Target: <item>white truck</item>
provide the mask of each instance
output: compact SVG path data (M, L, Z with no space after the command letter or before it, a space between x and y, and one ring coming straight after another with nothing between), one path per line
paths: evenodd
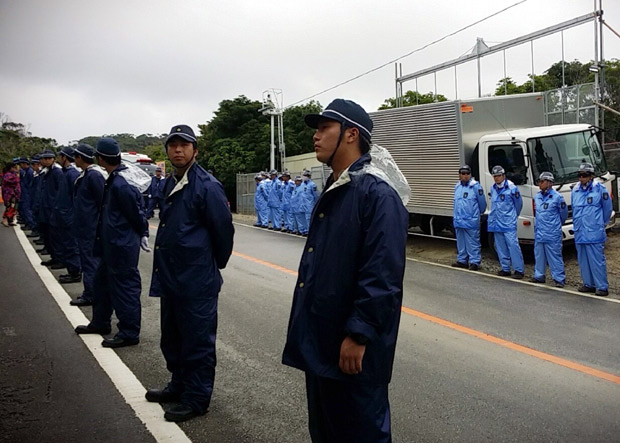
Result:
M533 198L538 191L537 180L541 172L548 171L554 174L556 182L555 189L563 195L569 207L569 217L563 227L563 240L571 240L574 236L570 203L570 190L577 182L577 170L582 160L591 163L596 170L596 180L602 182L613 196L615 211L618 207L616 177L608 170L604 154L598 138L598 130L589 124L572 124L545 126L543 94L532 93L498 97L451 101L378 111L370 114L374 123L373 142L389 150L411 186L411 198L407 206L410 214L410 225L420 227L426 235L446 237L446 231L452 231L453 195L460 165L467 164L472 167L472 174L481 184L487 194L487 203L490 203L490 190L494 182L490 172L492 166L501 165L506 171L507 177L517 185L523 198L523 208L518 221L518 236L521 243L532 244L534 240L534 223ZM486 227L487 213L482 216L481 236L483 241L487 238ZM616 223L614 213L608 227Z

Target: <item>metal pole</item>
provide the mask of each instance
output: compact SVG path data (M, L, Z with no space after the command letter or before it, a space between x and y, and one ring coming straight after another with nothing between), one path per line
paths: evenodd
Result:
M478 86L478 96L480 99L481 95L481 79L480 60L480 56L478 56L477 59L477 68Z
M418 80L416 77L415 81L416 85L416 105L419 105L419 99L418 84Z
M458 86L457 71L457 67L455 64L454 68L455 82L455 99L458 99Z
M504 83L505 95L509 95L507 93L507 80L506 61L506 53L504 49L503 54L503 59L504 77Z
M437 102L437 88L436 71L434 74L434 97L433 102Z
M595 19L594 24L594 65L596 69L595 74L595 101L598 102L600 101L599 78L599 57L598 50L599 52L598 28L598 24ZM599 108L595 106L595 111L594 122L595 126L599 126ZM596 0L594 0L594 9L596 13Z
M566 86L565 75L565 61L564 42L564 35L562 30L561 32L561 41L562 61L562 88Z
M395 106L396 108L400 107L399 104L400 99L399 94L399 89L398 70L398 64L399 63L395 62Z
M271 139L270 160L270 170L274 170L275 168L275 152L274 131L274 115L272 112L270 116L271 118Z
M534 70L534 55L533 40L529 43L531 43L531 53L532 71L532 92L535 92L535 77Z
M603 37L603 13L602 0L599 0L599 8L600 12L599 21L600 25L599 29L600 43L600 63L601 99L605 100L606 93L605 70L604 50ZM603 130L605 127L605 112L601 112L600 117L600 126ZM603 143L603 147L605 140L605 131L602 131Z
M565 111L566 95L565 67L564 39L563 31L561 31L561 39L562 61L562 85L560 90L561 96L561 123L564 124Z

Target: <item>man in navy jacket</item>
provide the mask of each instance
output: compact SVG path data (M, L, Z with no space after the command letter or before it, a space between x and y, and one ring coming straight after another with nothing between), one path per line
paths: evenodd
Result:
M163 207L163 191L166 181L166 180L162 175L162 170L160 167L156 167L155 176L151 178L151 183L147 191L148 197L148 205L146 213L147 219L152 218L156 207L161 211Z
M94 283L93 317L90 324L78 326L75 332L79 334L109 334L111 330L111 316L114 311L118 319L118 333L112 338L103 339L102 347L116 348L138 344L141 324L141 281L138 265L140 247L148 252L148 226L142 204L142 196L138 188L130 183L130 174L127 166L121 164L120 147L113 138L101 138L96 145L96 160L109 174L105 184L102 204L96 233L94 254L102 260L96 272Z
M332 167L333 171L314 209L308 237L300 264L282 363L305 371L309 413L309 430L313 442L350 441L390 442L391 436L388 385L391 378L401 309L408 220L408 214L398 194L388 183L371 172L369 147L373 123L366 112L353 101L336 99L320 114L306 115L305 122L316 131L313 139L317 159Z
M101 167L94 164L94 150L89 144L79 144L75 150L75 164L83 170L75 182L74 191L74 233L77 240L82 268L84 289L82 293L76 300L72 300L70 304L76 306L84 306L93 305L95 273L100 263L100 258L94 256L95 235L102 202L107 174Z
M234 230L226 196L222 185L196 162L197 141L192 129L186 125L177 125L172 128L165 142L167 155L175 169L174 175L166 181L164 192L165 198L155 243L155 251L150 296L161 297L161 348L172 378L163 390L153 389L146 393L146 400L159 403L176 402L180 404L167 409L164 415L166 420L177 422L184 421L206 413L209 406L213 389L216 361L215 345L217 326L217 309L218 295L223 281L219 270L225 267L232 252Z

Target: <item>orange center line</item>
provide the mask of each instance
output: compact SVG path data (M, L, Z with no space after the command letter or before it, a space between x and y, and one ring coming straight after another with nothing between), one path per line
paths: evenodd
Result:
M550 362L585 374L614 383L620 384L620 376L603 371L543 352L498 337L437 317L404 306L400 309L406 314L417 317L438 325L443 326L474 337L512 350L541 360ZM233 255L268 267L294 276L299 275L296 271L241 253L234 251Z

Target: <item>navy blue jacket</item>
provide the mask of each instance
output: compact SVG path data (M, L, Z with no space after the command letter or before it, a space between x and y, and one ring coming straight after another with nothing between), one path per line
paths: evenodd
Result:
M20 204L26 204L32 202L32 193L34 178L34 173L33 169L29 166L26 170L20 170L20 183L21 191Z
M49 221L52 226L70 228L73 226L74 217L73 208L74 185L75 181L80 174L80 171L71 163L70 165L62 168L63 177L60 182L54 207Z
M42 177L40 203L38 218L38 221L49 224L54 206L55 207L57 195L63 178L62 168L55 162Z
M38 220L38 216L41 204L42 188L44 174L41 168L38 173L34 174L33 179L31 190L31 207L33 215L35 220Z
M163 191L167 180L163 176L159 179L155 176L151 179L151 183L147 191L151 198L155 199L164 198L164 193Z
M169 178L164 189L165 203L160 215L160 221L155 243L154 267L151 284L150 296L161 297L185 297L190 298L211 297L218 294L223 280L219 270L225 267L232 252L234 228L223 185L195 162L180 182L177 188L177 178Z
M93 240L97 229L97 225L104 193L105 181L104 175L93 167L89 167L83 173L75 182L74 191L74 231L77 238L81 240Z
M386 384L390 382L401 311L408 219L408 214L396 191L381 179L366 173L357 174L371 158L367 153L349 167L349 182L344 173L336 183L340 185L331 189L331 176L314 209L309 233L299 268L283 359L284 364L324 377L357 382ZM344 374L339 367L340 346L345 337L353 332L369 338L362 364L362 373L355 375Z
M137 267L138 261L141 237L148 236L148 226L142 203L142 196L139 190L126 181L121 174L127 167L122 164L110 173L104 188L103 202L98 222L94 253L98 256L103 258L109 269L122 271L131 268Z

